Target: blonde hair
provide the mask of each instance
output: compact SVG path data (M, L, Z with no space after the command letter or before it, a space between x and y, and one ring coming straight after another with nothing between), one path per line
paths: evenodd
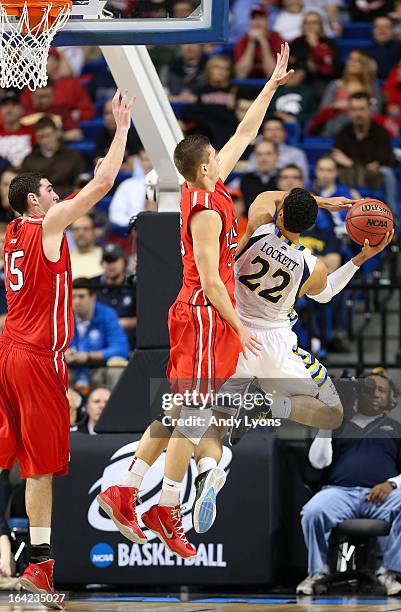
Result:
M207 82L210 78L210 74L212 70L217 64L224 63L226 64L230 71L229 80L231 77L232 65L231 61L227 56L223 55L217 55L213 56L207 61L205 69Z
M305 33L305 21L310 15L316 16L319 18L320 26L320 31L319 36L320 38L324 37L324 26L322 17L320 13L316 11L311 10L304 14L304 16L302 26L302 35L306 34Z
M374 64L370 57L364 52L360 50L356 49L349 54L342 76L342 80L345 85L349 84L353 80L356 78L347 73L347 64L352 53L358 55L361 61L362 67L362 74L358 77L361 84L363 88L368 94L372 94L376 72Z

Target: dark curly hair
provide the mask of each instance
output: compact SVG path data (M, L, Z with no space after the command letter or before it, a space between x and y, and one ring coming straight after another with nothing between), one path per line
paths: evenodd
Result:
M283 206L283 216L285 229L294 233L301 233L313 226L316 221L318 211L318 207L315 198L306 190L302 188L293 188L284 199Z

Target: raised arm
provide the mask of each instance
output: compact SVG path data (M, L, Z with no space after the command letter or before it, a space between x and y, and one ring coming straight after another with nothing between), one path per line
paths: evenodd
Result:
M264 192L257 197L250 207L248 213L248 222L246 230L240 241L236 251L236 257L240 254L247 243L255 231L262 225L270 223L273 221L278 205L286 195L286 192L278 191L274 191L270 192Z
M224 181L233 169L241 157L246 148L256 137L271 100L274 94L279 86L286 83L293 73L293 70L287 71L289 55L289 45L286 43L281 46L281 51L277 56L276 66L271 77L251 106L232 137L219 153L220 165L220 177Z
M122 163L126 147L127 135L131 120L131 112L134 99L128 100L127 91L120 101L120 93L118 89L112 103L113 112L117 126L115 136L108 152L101 164L97 166L94 178L72 199L55 204L48 211L43 222L43 234L44 240L50 236L60 236L67 227L80 217L86 213L102 198L106 195L113 185Z
M327 268L321 261L317 261L315 268L309 279L303 285L300 292L300 296L306 295L312 299L320 303L327 303L344 288L351 280L362 264L376 255L386 248L392 241L394 234L394 229L391 233L387 232L379 244L375 246L370 246L368 240L366 240L360 252L354 257L329 275L327 273Z

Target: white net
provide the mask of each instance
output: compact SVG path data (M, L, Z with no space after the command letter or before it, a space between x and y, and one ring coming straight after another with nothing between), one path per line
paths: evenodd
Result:
M8 15L6 8L0 1L0 88L16 88L21 89L26 86L32 91L45 86L48 79L46 70L48 55L51 43L55 35L67 21L70 13L70 8L69 4L59 7L59 14L54 18L50 13L53 6L51 2L43 8L43 15L38 23L31 28L28 9L28 1L24 4L21 17L18 18Z

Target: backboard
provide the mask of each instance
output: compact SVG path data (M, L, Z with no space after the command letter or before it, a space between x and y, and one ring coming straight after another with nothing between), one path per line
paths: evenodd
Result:
M225 41L228 34L228 10L229 0L194 0L194 12L187 17L175 18L172 13L173 0L73 0L73 7L70 19L53 41L53 45L59 46L72 45L97 45L101 46L155 44L178 44Z

